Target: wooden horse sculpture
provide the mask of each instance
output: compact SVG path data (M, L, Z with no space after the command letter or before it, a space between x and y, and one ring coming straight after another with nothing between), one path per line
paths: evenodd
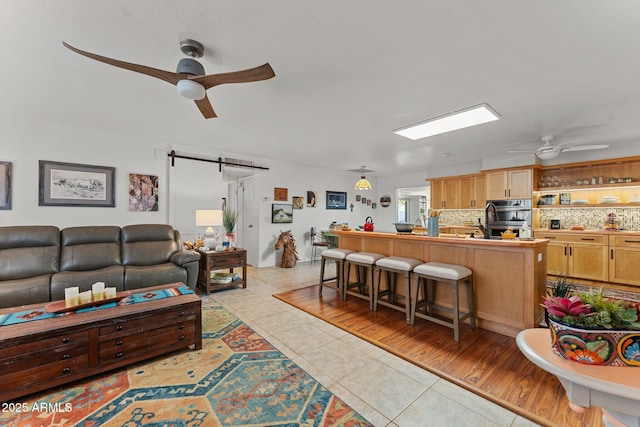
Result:
M278 250L282 247L284 247L281 264L281 268L290 268L294 267L299 259L297 255L296 247L294 238L290 230L286 231L282 231L275 245L275 249Z

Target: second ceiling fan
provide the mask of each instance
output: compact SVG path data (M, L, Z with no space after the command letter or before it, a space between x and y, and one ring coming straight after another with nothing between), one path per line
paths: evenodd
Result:
M276 75L270 65L266 63L258 67L245 70L218 74L205 75L204 67L193 58L201 58L204 53L204 47L198 41L188 39L180 42L180 50L190 58L184 58L179 61L176 72L166 71L142 65L135 64L102 56L78 49L62 41L65 47L79 54L98 61L114 66L143 74L168 82L176 86L178 91L182 96L194 100L200 111L206 119L217 117L205 91L217 85L229 83L244 83L270 79Z
M592 145L577 145L565 148L561 147L564 145L581 141L583 140L574 140L554 145L550 142L554 139L554 135L542 136L541 140L545 143L534 151L528 150L525 151L521 150L510 150L509 153L528 153L535 154L539 159L546 160L556 158L561 152L582 151L608 148L610 146L606 144Z

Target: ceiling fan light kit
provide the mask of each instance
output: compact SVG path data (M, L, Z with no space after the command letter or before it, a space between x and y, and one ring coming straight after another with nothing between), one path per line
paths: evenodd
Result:
M393 132L408 139L415 140L445 133L493 121L500 120L500 115L487 104L483 103L475 106L456 111L421 122L395 130Z
M202 100L206 95L206 91L204 87L200 84L194 81L186 79L184 79L177 82L177 90L180 95L188 99L195 100Z

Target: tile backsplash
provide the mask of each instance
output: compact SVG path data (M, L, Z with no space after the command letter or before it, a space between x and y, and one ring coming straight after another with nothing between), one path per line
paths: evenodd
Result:
M629 231L640 231L640 207L622 207L618 208L606 207L593 207L591 208L561 208L555 209L551 208L539 209L534 209L539 212L540 224L533 224L533 228L548 228L551 219L560 219L561 227L567 229L573 226L582 226L588 229L604 229L607 216L610 212L615 214L620 228ZM484 209L453 209L451 210L441 210L439 215L441 224L452 225L461 225L468 221L476 224L479 217L484 225Z
M540 217L540 228L548 228L551 219L560 219L561 228L566 229L576 226L582 226L586 229L604 229L607 215L611 213L615 214L620 229L631 231L640 231L640 208L636 207L619 208L605 207L596 207L592 208L579 208L539 209Z

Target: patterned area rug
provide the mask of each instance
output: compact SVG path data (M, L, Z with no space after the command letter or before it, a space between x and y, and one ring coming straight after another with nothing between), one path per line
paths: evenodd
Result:
M0 414L0 425L39 426L224 426L370 426L367 421L241 321L208 296L203 301L203 349L198 351L182 351L130 366L126 369L111 372L17 400L10 405L5 403Z

